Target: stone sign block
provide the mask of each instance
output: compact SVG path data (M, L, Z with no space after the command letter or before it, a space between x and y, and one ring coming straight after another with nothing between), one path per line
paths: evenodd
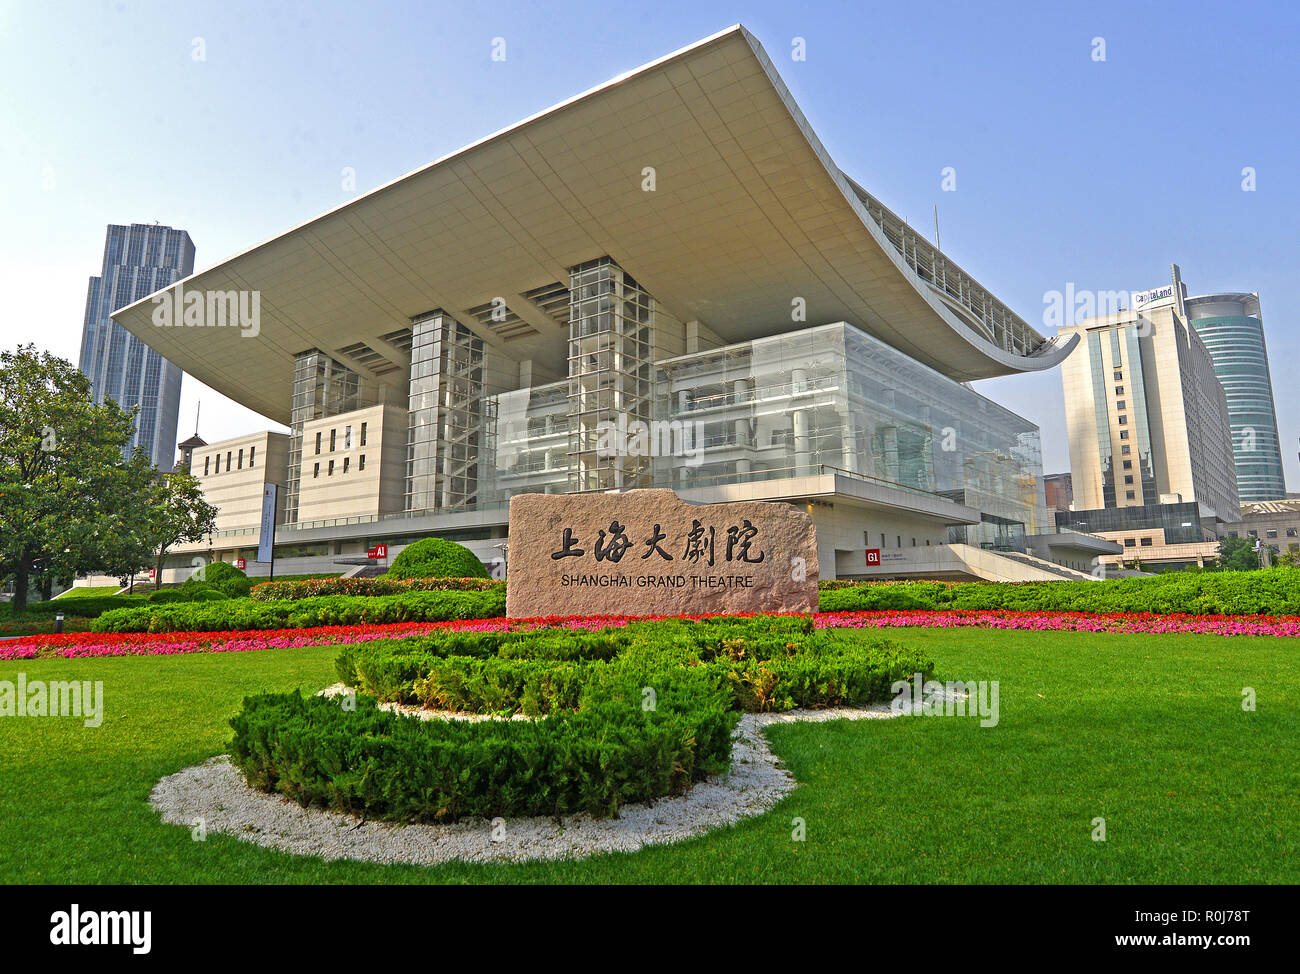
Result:
M557 615L659 615L764 612L812 612L817 610L819 569L815 528L809 515L785 503L759 501L696 505L681 500L671 489L641 489L616 494L516 495L510 501L507 571L507 616L517 618Z

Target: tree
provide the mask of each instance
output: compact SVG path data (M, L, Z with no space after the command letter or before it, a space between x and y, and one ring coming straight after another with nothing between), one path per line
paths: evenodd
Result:
M217 509L204 500L198 479L185 472L159 474L149 486L145 507L148 513L147 525L142 533L147 546L152 553L155 569L155 589L161 585L164 561L168 550L176 544L197 541L214 530Z
M15 613L24 610L31 583L44 586L52 580L103 569L105 551L136 530L134 503L152 471L146 459L124 459L123 451L134 433L134 415L111 401L93 404L89 380L68 362L28 345L0 354L0 578L13 578Z
M1218 542L1218 566L1220 570L1240 571L1258 569L1260 565L1260 557L1255 548L1256 540L1251 538L1241 538L1225 537Z

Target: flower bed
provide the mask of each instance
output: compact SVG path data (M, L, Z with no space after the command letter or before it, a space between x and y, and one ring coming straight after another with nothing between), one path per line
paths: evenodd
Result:
M73 657L176 654L209 651L239 651L367 642L376 639L421 635L440 630L463 632L500 632L516 628L557 627L586 630L620 627L638 619L707 619L708 615L668 617L589 616L583 617L552 616L515 620L502 618L257 630L148 633L70 633L26 637L0 644L0 661L41 657ZM1210 616L1109 613L1110 614L965 610L950 611L904 610L900 611L833 612L816 614L815 625L820 628L974 628L1112 633L1300 637L1300 616Z

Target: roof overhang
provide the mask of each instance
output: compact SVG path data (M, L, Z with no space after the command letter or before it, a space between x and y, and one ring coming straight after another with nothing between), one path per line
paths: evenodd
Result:
M808 323L846 320L958 381L1052 368L1065 358L1077 339L1041 343L1029 354L1015 354L983 337L907 265L813 133L766 54L748 31L738 25L597 87L387 184L170 287L187 293L260 292L260 322L255 336L232 327L159 327L153 323L157 294L122 309L112 317L185 371L240 403L284 424L289 421L294 356L318 347L404 397L408 354L392 337L420 313L444 308L512 358L533 361L535 377L564 376L567 327L525 294L568 280L568 267L609 254L680 321L700 320L728 343L790 331L792 301L803 298ZM500 297L513 314L509 328L496 328L468 313ZM362 342L361 363L343 351ZM651 168L655 189L642 188Z

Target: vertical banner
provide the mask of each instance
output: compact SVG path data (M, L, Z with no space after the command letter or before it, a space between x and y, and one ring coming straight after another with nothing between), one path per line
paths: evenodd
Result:
M273 552L276 514L277 484L269 483L264 485L258 551L256 560L260 563L273 562L274 556Z

